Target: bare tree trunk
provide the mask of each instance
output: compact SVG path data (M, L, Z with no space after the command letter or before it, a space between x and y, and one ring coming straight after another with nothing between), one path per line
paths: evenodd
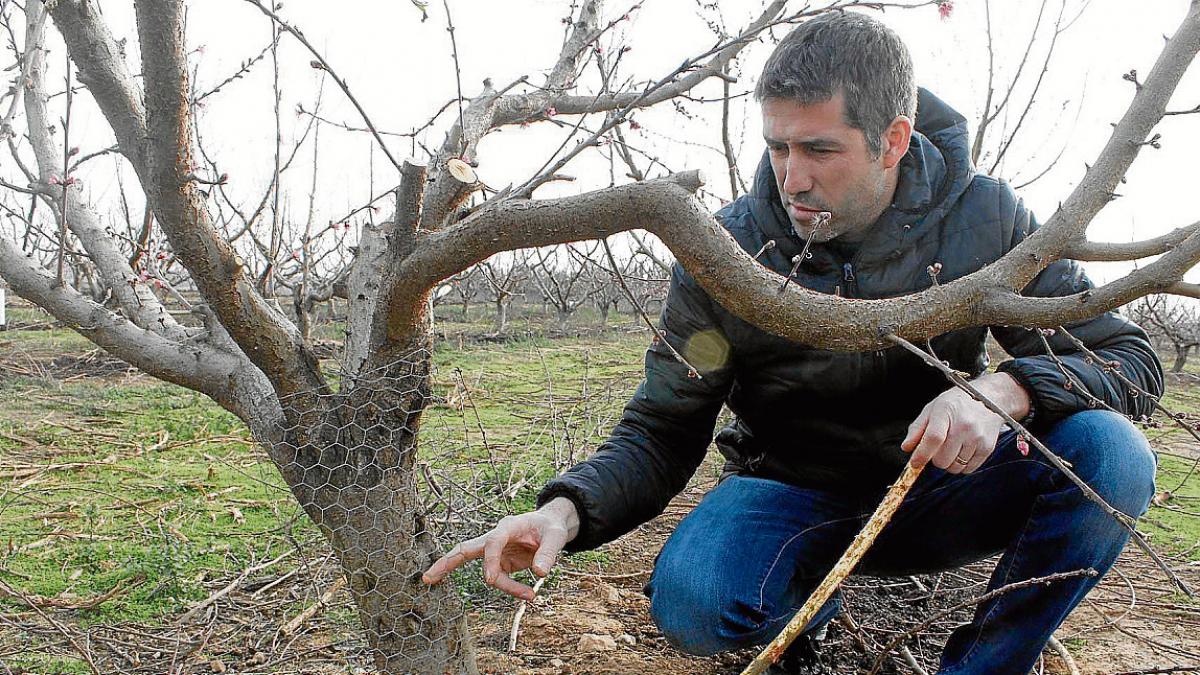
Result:
M299 289L294 289L294 307L297 327L300 332L302 338L307 342L311 340L312 328L312 312L315 304L311 298L307 297L307 293L301 293Z
M496 312L494 327L494 332L498 335L503 333L507 327L508 315L508 303L503 299L498 298L495 302Z
M1176 357L1172 367L1172 372L1177 374L1183 372L1191 346L1192 345L1175 345Z

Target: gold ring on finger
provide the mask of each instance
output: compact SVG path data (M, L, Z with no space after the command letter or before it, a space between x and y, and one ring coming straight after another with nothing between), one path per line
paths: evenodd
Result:
M964 459L960 456L956 457L954 461L958 464L965 466L968 464L968 460Z

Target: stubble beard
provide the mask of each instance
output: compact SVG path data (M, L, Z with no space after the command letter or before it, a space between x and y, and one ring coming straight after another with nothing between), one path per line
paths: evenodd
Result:
M860 242L885 209L890 199L884 199L888 186L888 179L885 173L877 176L868 176L849 193L866 197L858 200L848 199L838 209L831 208L821 200L798 200L808 206L819 208L832 215L826 221L814 226L815 218L798 222L788 208L789 201L779 190L785 211L794 232L804 240L812 239L813 243L822 243L837 238L850 242Z

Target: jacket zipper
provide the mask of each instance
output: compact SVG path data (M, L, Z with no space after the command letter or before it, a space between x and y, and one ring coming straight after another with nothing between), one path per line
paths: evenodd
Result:
M857 290L856 277L854 271L853 265L850 261L843 264L843 279L846 283L846 297L857 297Z
M843 263L843 279L847 286L846 297L858 297L857 280L854 269L854 263L850 261ZM872 356L878 369L882 370L886 363L886 359L884 350L875 350Z

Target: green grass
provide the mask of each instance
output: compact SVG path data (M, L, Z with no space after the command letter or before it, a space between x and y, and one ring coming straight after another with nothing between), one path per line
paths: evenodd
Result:
M1160 456L1157 483L1160 496L1164 496L1162 491L1171 491L1171 496L1160 505L1152 505L1142 522L1142 529L1151 535L1150 540L1157 548L1173 552L1187 551L1189 560L1196 561L1200 559L1200 509L1200 468L1192 472L1194 461L1173 456Z
M8 667L18 672L38 673L48 675L66 675L87 674L92 672L87 663L81 659L61 656L54 656L30 652L32 653L14 656L7 663Z
M5 540L0 555L0 576L31 594L46 597L96 597L121 584L131 589L94 609L79 613L83 621L147 620L177 611L181 606L206 594L201 582L240 571L253 554L259 560L280 554L286 545L278 530L297 510L273 468L247 439L239 421L204 397L171 385L154 382L120 385L83 381L53 388L35 381L17 381L0 388L0 433L0 461L7 475L24 471L0 499L0 528Z

